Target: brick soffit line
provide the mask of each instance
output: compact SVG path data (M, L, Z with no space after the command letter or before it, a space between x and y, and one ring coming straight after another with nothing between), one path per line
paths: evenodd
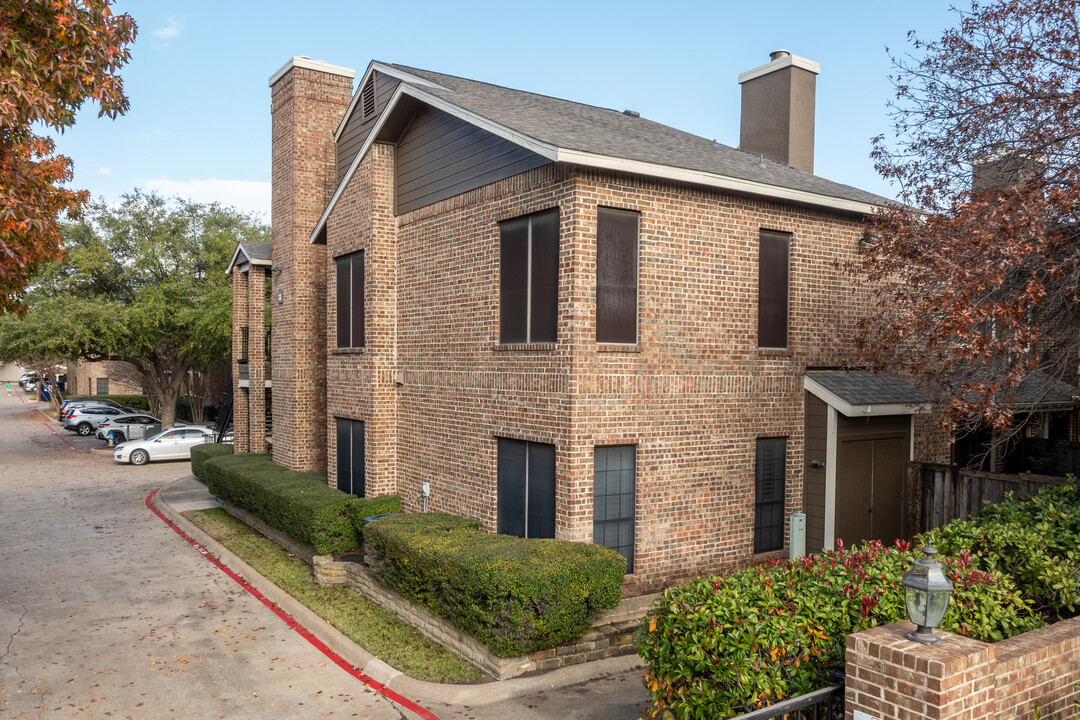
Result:
M429 87L442 87L437 84L373 61L364 78L377 69L402 80L371 130L347 171L339 182L334 194L309 236L309 244L317 244L327 221L349 182L403 95L407 95L531 151L556 163L567 163L701 185L709 187L867 215L878 209L875 205L708 172L563 148L541 141L431 94L412 84L418 80ZM340 132L350 114L346 112L336 134ZM355 106L357 94L350 105L350 110Z

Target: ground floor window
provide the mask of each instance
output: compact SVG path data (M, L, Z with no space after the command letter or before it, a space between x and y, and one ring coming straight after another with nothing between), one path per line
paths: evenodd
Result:
M108 378L100 378L96 380L96 395L105 395L109 394L109 382Z
M627 561L627 573L633 572L634 553L635 502L636 446L627 445L623 446L597 446L594 451L594 510L593 539L594 543L613 549L625 557Z
M784 541L784 511L785 489L786 447L787 438L758 438L756 448L754 542L754 553L782 550Z
M497 483L497 529L499 533L530 538L555 538L555 445L502 438L498 438Z
M364 423L360 421L336 417L337 481L338 489L358 497L365 497L365 462L364 439Z

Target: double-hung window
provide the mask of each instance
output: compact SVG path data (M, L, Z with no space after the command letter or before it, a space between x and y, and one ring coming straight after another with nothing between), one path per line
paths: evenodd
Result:
M758 553L783 549L784 540L784 518L786 455L786 437L777 438L758 438L756 445L754 537L754 552Z
M557 208L500 223L500 344L556 343L558 311L559 215Z
M364 254L364 250L336 258L336 297L337 309L336 322L337 348L364 348L365 338Z
M596 288L596 339L597 343L637 344L638 282L638 235L639 213L600 207L597 211Z
M503 438L498 438L497 483L497 533L529 538L553 538L555 534L555 449L554 445Z
M759 238L758 318L758 347L770 349L787 349L789 341L788 333L789 327L789 260L790 234L761 230Z

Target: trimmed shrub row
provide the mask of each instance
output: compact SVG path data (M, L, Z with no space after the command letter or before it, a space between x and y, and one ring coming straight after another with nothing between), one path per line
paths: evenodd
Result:
M214 458L233 455L233 445L226 443L206 443L192 448L190 459L192 472L193 475L199 478L205 479L207 471L205 463Z
M653 697L655 716L703 719L734 716L829 685L828 667L843 667L847 634L906 618L900 577L922 553L902 541L892 548L875 541L847 550L832 551L791 561L775 561L723 576L706 576L667 590L645 617L636 637L637 650L647 665L644 682ZM1006 575L978 570L967 552L955 559L938 557L956 587L942 628L990 643L1043 625Z
M400 512L401 500L399 496L386 496L374 498L358 498L328 486L325 474L316 472L300 472L288 470L273 463L268 454L235 454L216 449L221 446L206 444L192 449L192 472L202 478L212 493L220 499L253 514L271 526L310 548L316 554L335 554L358 550L361 546L363 518L372 515Z
M480 531L480 522L441 513L426 513L387 518L364 527L365 545L380 558L373 572L382 584L476 638L498 656L511 657L572 641L589 629L591 620L604 610L619 605L626 560L616 552L596 545L549 539L530 540Z

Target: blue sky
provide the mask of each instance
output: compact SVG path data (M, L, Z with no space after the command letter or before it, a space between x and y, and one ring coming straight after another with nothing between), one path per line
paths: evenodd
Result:
M96 107L84 109L76 125L59 138L57 147L75 161L74 186L112 203L136 187L207 202L215 200L269 218L270 126L268 77L293 55L303 55L363 71L371 59L399 63L605 107L636 110L645 117L736 147L739 133L739 73L766 63L772 50L780 48L822 64L817 86L815 173L893 198L898 193L875 174L869 156L872 136L889 132L886 104L893 94L887 50L906 52L908 30L932 39L957 22L947 3L912 0L902 2L680 2L590 2L438 2L384 3L311 0L288 2L119 0L114 8L134 16L140 32L123 75L132 109L117 121L96 118Z

